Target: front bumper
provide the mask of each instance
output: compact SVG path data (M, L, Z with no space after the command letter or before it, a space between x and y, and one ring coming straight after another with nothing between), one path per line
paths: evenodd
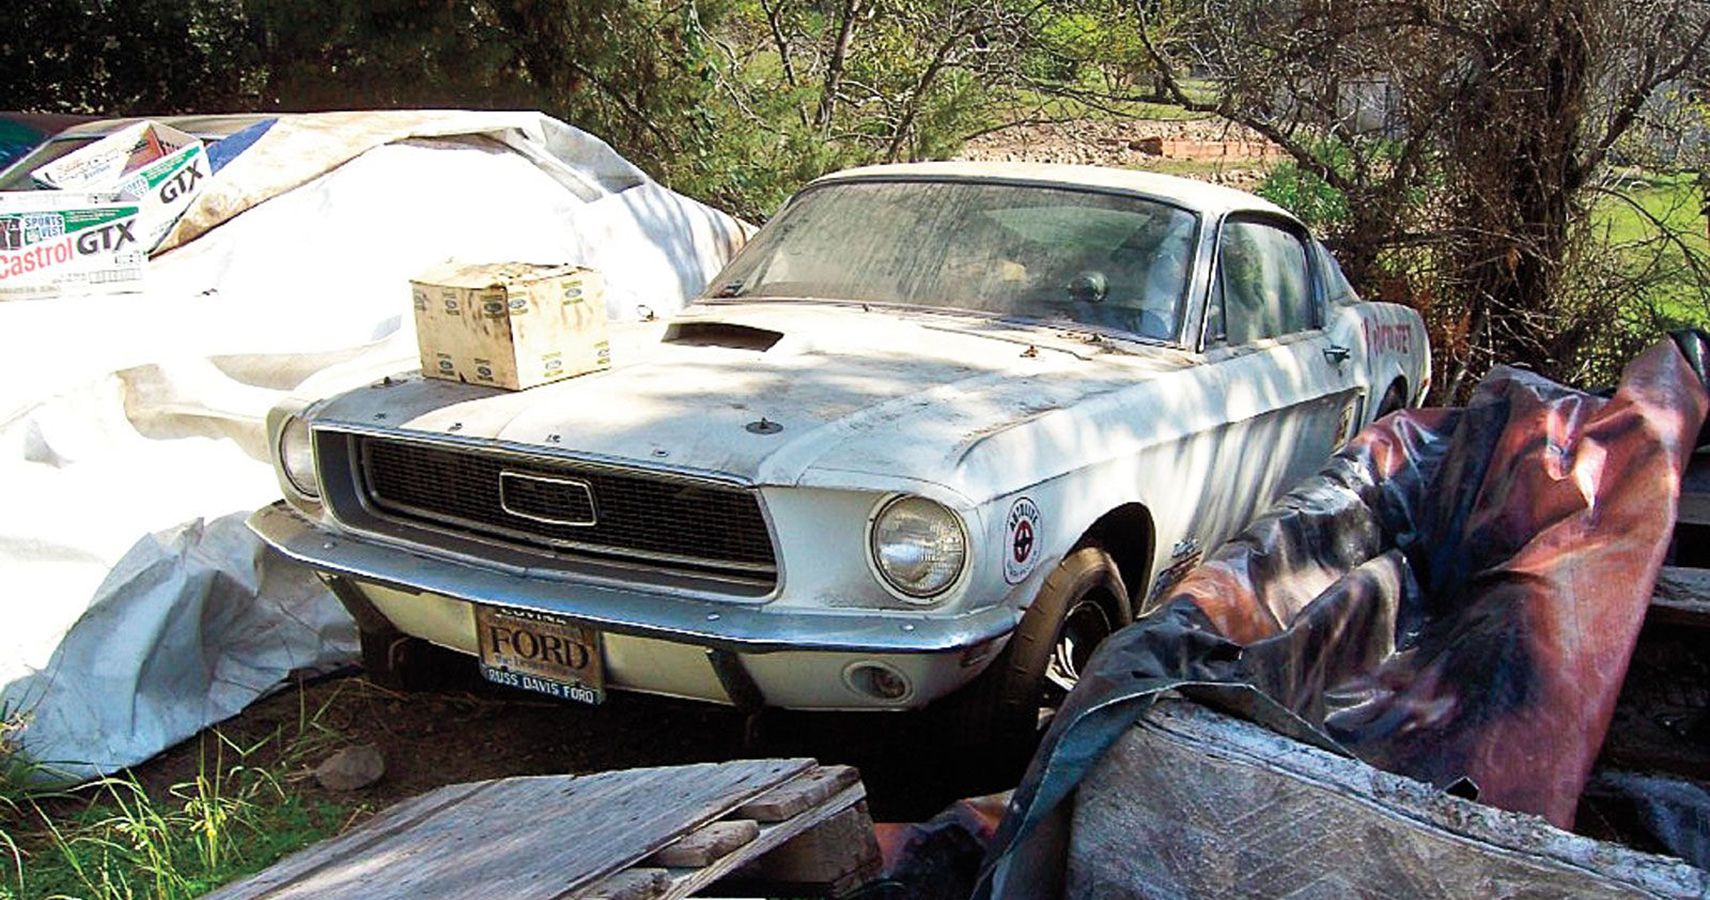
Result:
M470 653L474 646L472 604L489 604L552 613L590 625L606 636L608 656L635 655L638 664L616 667L612 687L738 703L710 661L699 674L680 651L694 647L693 657L709 658L709 651L736 656L768 705L820 709L920 707L972 679L1016 625L1020 614L1002 605L952 617L879 610L809 610L658 594L642 590L566 580L560 572L506 571L443 558L324 529L281 502L259 509L248 521L249 528L284 555L321 572L353 581L398 630ZM913 689L894 703L864 697L845 682L848 666L869 659L909 673Z

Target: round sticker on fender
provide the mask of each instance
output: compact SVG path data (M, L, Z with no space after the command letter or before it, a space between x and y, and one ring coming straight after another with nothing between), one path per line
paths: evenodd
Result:
M1024 580L1033 571L1040 556L1040 514L1037 506L1030 498L1022 497L1014 501L1006 518L1006 536L1004 559L1004 572L1006 581L1012 585Z

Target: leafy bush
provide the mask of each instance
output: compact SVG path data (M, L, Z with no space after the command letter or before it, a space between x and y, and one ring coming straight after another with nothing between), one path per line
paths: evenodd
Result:
M1274 167L1255 192L1292 213L1317 232L1337 232L1349 222L1349 209L1347 197L1316 174L1302 168L1292 160L1283 162Z

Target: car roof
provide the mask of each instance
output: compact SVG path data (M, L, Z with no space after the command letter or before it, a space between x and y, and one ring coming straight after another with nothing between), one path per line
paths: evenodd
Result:
M869 179L984 180L1027 182L1053 186L1114 189L1167 200L1202 213L1214 215L1237 211L1255 211L1295 218L1279 207L1251 193L1202 181L1150 172L1097 166L1021 162L949 161L867 166L835 172L816 180L813 184Z
M265 120L279 118L279 114L253 114L184 115L142 116L95 120L73 125L54 135L53 140L97 138L111 134L137 122L154 121L201 138L221 138Z
M190 134L205 141L216 141L256 124L280 116L264 114L224 114L220 115L185 115L113 118L77 122L42 140L27 153L0 168L0 191L32 190L37 188L30 175L33 170L77 149L140 121L154 121Z

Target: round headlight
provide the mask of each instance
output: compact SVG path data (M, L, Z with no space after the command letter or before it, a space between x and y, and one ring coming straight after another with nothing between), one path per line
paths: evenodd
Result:
M281 431L279 442L279 459L281 468L287 480L302 495L316 498L320 497L320 486L316 472L311 432L307 424L302 418L294 416L287 420Z
M905 496L891 501L876 515L871 532L871 552L876 568L890 586L907 597L924 600L943 592L954 582L962 570L966 555L966 538L960 522L952 512L940 504L921 497Z

